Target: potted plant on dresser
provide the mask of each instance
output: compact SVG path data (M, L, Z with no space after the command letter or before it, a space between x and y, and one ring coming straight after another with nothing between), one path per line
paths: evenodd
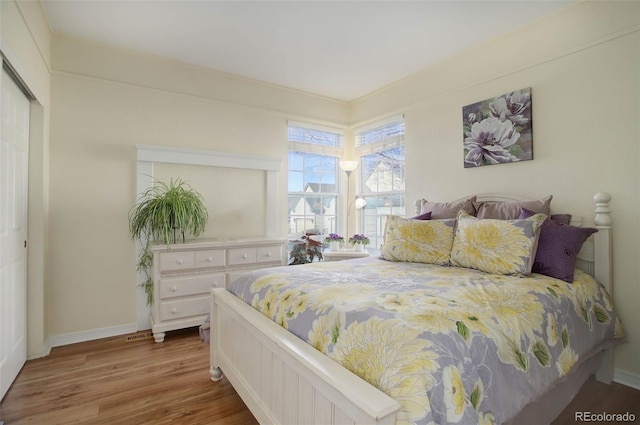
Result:
M317 239L317 235L310 233L306 233L297 240L293 241L294 243L293 247L290 253L290 260L289 265L294 265L312 263L315 258L316 258L320 261L324 258L320 248L322 247L322 242Z
M208 218L208 213L203 201L203 197L187 183L178 178L167 183L155 180L153 185L141 195L137 204L133 206L129 213L129 230L131 238L140 240L144 245L136 268L145 274L145 281L141 284L147 296L147 304L151 305L153 298L153 280L151 276L151 269L153 257L149 249L152 243L173 244L180 238L184 244L186 234L196 237L203 232Z
M325 236L324 242L329 244L330 250L335 252L339 251L340 244L344 241L344 238L338 234L334 233L330 233L326 238Z
M364 252L365 246L369 244L370 243L370 239L363 234L355 234L349 239L349 243L353 245L355 251L362 252Z

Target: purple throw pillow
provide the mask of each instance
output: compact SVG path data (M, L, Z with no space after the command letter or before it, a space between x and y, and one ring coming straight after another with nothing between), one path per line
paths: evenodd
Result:
M432 216L432 212L430 211L429 211L413 217L410 219L419 220L431 220Z
M574 279L575 265L578 252L581 250L582 246L589 236L598 231L596 228L585 228L561 224L554 220L550 219L546 219L541 226L537 250L532 268L532 272L542 274L562 280L571 283ZM520 218L525 218L530 217L534 213L522 208Z

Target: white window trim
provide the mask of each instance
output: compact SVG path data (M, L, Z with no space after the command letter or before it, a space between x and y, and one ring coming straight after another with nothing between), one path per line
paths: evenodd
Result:
M289 128L290 127L303 128L313 130L344 135L346 127L340 127L314 123L304 122L289 120L287 123Z
M319 155L332 156L342 159L345 150L341 147L334 147L315 144L302 142L288 141L288 151L294 151L315 154Z
M404 136L395 136L384 140L373 143L357 146L355 149L355 153L358 158L362 156L375 153L386 150L391 149L405 145L404 140Z
M359 125L353 129L354 134L361 133L370 130L388 125L394 123L401 122L405 121L404 114L400 114L385 118L381 120L372 121L366 124Z

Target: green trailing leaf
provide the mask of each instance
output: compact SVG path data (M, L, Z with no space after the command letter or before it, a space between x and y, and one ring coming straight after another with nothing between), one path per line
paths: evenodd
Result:
M607 311L599 305L595 304L593 308L595 316L597 322L602 324L606 324L610 323L610 317Z
M547 368L550 364L550 354L546 345L543 342L539 341L534 344L533 348L533 352L540 365Z
M552 288L551 287L547 287L547 291L556 299L558 299L558 295L556 291Z
M208 218L208 214L202 196L189 185L181 179L171 179L169 184L155 179L153 186L145 191L140 197L138 203L129 211L129 230L132 237L139 240L151 240L168 244L174 241L174 231L191 235L196 237L203 232Z

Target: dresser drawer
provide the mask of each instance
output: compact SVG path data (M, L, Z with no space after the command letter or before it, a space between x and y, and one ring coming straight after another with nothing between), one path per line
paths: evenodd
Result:
M256 261L259 263L281 261L281 245L269 245L271 246L257 247L257 257Z
M159 257L160 259L159 266L161 271L171 271L189 269L194 268L194 251L178 251L176 252L162 252Z
M161 301L159 308L160 320L171 320L194 316L203 315L209 313L210 304L210 300L209 296L205 295L192 298L169 301Z
M225 266L225 249L218 249L216 250L195 251L195 268L221 267Z
M234 248L228 250L229 260L229 266L237 265L250 264L256 263L256 248L252 247L248 247L246 248Z
M150 310L150 320L155 342L162 342L167 331L200 325L211 309L211 288L226 288L231 280L249 271L284 264L287 256L286 240L277 238L253 238L243 240L237 239L226 242L217 240L208 241L202 240L169 245L155 245L151 250L153 257L153 298Z
M159 285L159 294L161 299L167 299L201 294L208 295L211 289L218 287L225 287L225 273L217 273L215 274L206 274L200 275L161 279Z

